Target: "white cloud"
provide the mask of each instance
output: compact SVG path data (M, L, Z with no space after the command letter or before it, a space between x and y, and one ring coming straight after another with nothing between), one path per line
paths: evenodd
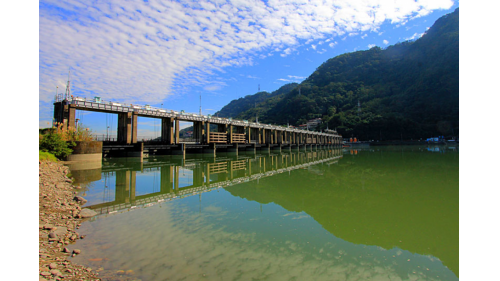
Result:
M383 44L388 45L389 43L389 41L387 40L383 40Z
M370 49L376 46L375 44L369 44L368 47Z
M298 80L303 79L307 78L306 77L298 76L288 75L289 78L294 79L300 79Z
M277 79L278 81L287 82L292 82L299 83L303 81L306 77L300 76L291 75L287 75L287 78L281 78Z
M221 89L222 87L222 85L220 84L212 84L205 86L203 89L207 91L216 91Z
M271 280L437 280L447 279L441 274L450 274L442 262L431 256L426 257L395 248L388 251L376 246L355 245L332 236L326 243L322 238L312 243L296 239L291 239L284 235L269 238L254 230L233 230L220 223L211 223L211 220L232 223L240 218L235 219L224 206L206 205L197 213L185 207L173 205L168 202L145 208L140 208L110 219L105 216L97 217L92 226L82 225L82 231L93 231L89 238L79 241L85 249L85 258L106 256L110 259L103 261L105 269L119 263L120 268L131 269L146 276L150 272L154 272L157 279L174 279L198 280L204 275L209 279L233 280L237 279L252 280L266 276ZM281 218L287 223L300 226L294 219L308 218L303 214ZM434 271L430 272L417 266L414 260L425 260ZM390 262L380 262L381 258L389 256L398 250ZM411 268L407 273L401 274L401 268ZM411 263L407 262L408 255L412 255ZM138 181L144 174L137 173ZM358 259L361 249L364 257ZM229 193L221 188L220 193ZM149 229L139 233L138 229ZM128 252L134 255L123 256ZM192 171L185 169L180 173ZM185 257L191 258L187 263ZM316 223L314 227L322 227ZM103 243L109 247L101 247Z
M307 43L329 36L352 35L368 31L376 31L384 21L402 24L414 17L424 15L436 9L449 9L454 2L450 0L418 1L404 0L394 2L374 0L360 1L339 0L334 3L314 1L269 1L265 3L257 0L222 2L200 1L140 1L126 0L89 3L82 0L71 0L64 2L53 0L41 0L39 7L39 100L49 113L56 86L63 91L69 67L71 71L72 92L88 97L97 94L106 99L114 99L127 103L158 103L172 95L178 95L191 85L205 86L209 76L227 66L253 65L256 58L270 56L276 51L288 56L302 39ZM267 55L257 54L263 50Z
M411 40L417 39L423 36L426 33L414 33L411 37L405 38L406 41Z
M293 50L290 48L288 48L282 51L284 52L281 54L279 55L283 57L290 55L291 54Z

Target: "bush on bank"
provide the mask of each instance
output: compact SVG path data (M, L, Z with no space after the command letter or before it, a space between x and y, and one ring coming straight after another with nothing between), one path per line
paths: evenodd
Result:
M46 129L40 130L39 137L39 151L49 153L59 159L63 159L69 155L73 152L72 148L76 145L75 141L92 141L93 137L91 131L87 128L80 126L78 128L72 127L67 127L60 123L56 123L54 127Z
M73 146L76 144L73 142L68 142L62 139L61 135L57 134L54 130L50 130L44 135L39 134L39 150L43 152L47 152L54 155L57 159L62 159L66 157L71 154L73 150L68 146Z

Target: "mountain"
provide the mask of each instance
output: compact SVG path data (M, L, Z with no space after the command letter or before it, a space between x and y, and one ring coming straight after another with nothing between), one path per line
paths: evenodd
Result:
M229 118L238 116L238 119L250 120L251 119L255 120L256 114L266 112L276 104L276 102L281 100L285 95L299 85L296 83L290 83L281 87L277 90L271 93L265 91L259 92L253 95L248 95L242 98L235 100L231 101L228 105L224 106L221 110L215 113L216 116ZM254 109L258 106L259 110Z
M453 136L458 135L459 119L459 8L454 12L439 18L422 37L414 41L407 41L382 49L376 46L368 50L343 54L328 60L299 85L285 85L286 89L277 94L258 93L229 103L220 112L227 112L227 117L251 120L258 114L260 122L267 123L300 125L310 118L321 117L323 122L318 129L335 128L345 137L355 136L361 139L397 139L424 138L438 135Z

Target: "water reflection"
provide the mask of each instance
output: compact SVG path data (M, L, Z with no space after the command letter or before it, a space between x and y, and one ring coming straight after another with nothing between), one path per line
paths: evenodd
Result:
M168 156L148 159L142 162L132 158L104 162L102 169L79 171L74 172L75 183L84 187L84 195L88 201L85 206L95 210L102 214L108 213L155 202L180 198L247 181L256 180L279 173L286 172L325 162L333 163L342 157L341 149L335 150L322 150L311 152L306 152L271 154L228 155L224 157L210 158L179 158ZM102 179L98 183L95 174L102 173ZM88 175L94 175L91 179Z
M458 151L446 150L436 153L424 147L333 150L303 153L232 156L213 159L192 159L156 158L144 162L116 161L103 163L100 180L83 183L90 206L102 214L92 221L82 225L81 231L89 236L78 245L85 251L75 259L94 268L104 267L103 274L130 271L126 278L148 280L198 280L202 278L227 280L256 278L266 280L364 280L371 279L392 280L456 280L458 275Z
M437 257L458 276L459 268L459 225L458 154L450 150L441 149L441 155L430 153L419 148L388 148L380 150L350 150L336 167L317 165L316 178L299 171L293 178L272 178L258 186L235 186L226 189L233 195L263 203L275 203L292 212L304 212L311 216L327 230L338 237L356 244L375 245L389 250L396 247L415 253Z

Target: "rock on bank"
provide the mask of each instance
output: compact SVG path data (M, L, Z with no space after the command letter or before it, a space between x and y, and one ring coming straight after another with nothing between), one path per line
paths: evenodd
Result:
M48 161L39 161L39 270L40 280L100 280L96 271L86 267L72 263L69 259L70 256L79 254L80 250L69 251L66 246L73 243L77 243L78 239L83 239L84 237L78 234L77 230L80 225L83 218L95 215L92 210L82 209L80 205L85 202L84 198L76 196L79 187L72 185L72 181L68 176L69 172L69 168L61 164Z

